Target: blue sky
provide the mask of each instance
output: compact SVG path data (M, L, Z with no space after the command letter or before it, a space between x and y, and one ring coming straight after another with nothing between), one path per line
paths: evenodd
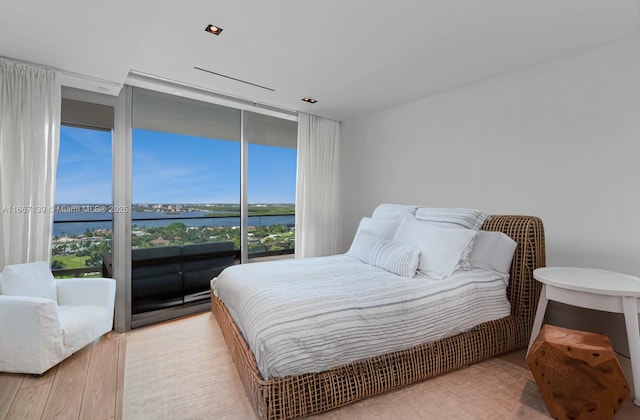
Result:
M133 182L132 203L239 203L240 191L240 143L135 129L133 133ZM61 130L61 137L55 203L111 203L111 133L63 126ZM296 150L278 147L249 144L249 203L293 203L295 199Z

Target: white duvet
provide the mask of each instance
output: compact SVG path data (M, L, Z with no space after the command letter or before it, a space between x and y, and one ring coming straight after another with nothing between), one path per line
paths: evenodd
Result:
M504 279L497 273L483 270L459 271L445 280L433 280L420 276L415 278L401 277L344 255L246 264L228 267L212 283L215 293L225 304L257 360L259 371L264 379L324 371L336 366L433 341L465 331L480 323L505 317L510 314L510 305L506 297Z

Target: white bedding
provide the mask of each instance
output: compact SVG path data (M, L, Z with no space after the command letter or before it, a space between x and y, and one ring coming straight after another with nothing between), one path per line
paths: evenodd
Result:
M420 275L415 278L400 277L345 255L247 264L228 267L212 283L215 293L225 304L256 358L263 379L323 371L336 366L433 341L465 331L480 323L509 316L510 310L504 279L500 274L484 270L459 271L445 280L432 280Z

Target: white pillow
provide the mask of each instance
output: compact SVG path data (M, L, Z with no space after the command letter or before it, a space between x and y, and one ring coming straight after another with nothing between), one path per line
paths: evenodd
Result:
M364 231L369 232L380 239L389 240L393 239L396 231L401 222L401 219L376 219L365 217L360 220L360 222L356 233Z
M385 203L377 206L373 211L372 218L377 219L392 219L415 218L416 210L421 206L415 205L406 205Z
M459 229L442 227L414 220L404 220L400 225L393 240L399 244L416 246L422 251L418 268L423 274L435 279L442 279L449 276L461 267L461 261L467 252L468 247L472 246L472 242L477 232L470 229Z
M365 231L357 233L347 255L354 257L368 264L385 270L404 277L414 277L420 260L420 251L417 247L411 246L403 246L388 240L383 240Z
M489 215L479 210L463 208L436 208L422 207L416 210L415 219L436 224L445 227L463 228L470 229L479 230L483 223Z
M513 256L517 246L517 243L507 235L501 232L491 231L479 231L475 239L472 251L469 257L469 260L472 267L481 268L498 272L502 274L509 274Z
M0 279L0 286L4 295L22 296L39 297L51 299L57 302L57 292L55 280L46 262L33 262L31 263L9 265L5 266Z

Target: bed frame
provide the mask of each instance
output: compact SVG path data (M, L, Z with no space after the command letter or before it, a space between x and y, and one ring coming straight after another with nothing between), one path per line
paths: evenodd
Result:
M293 419L329 410L374 395L454 370L509 351L527 346L541 287L533 278L533 270L545 265L545 245L543 223L538 217L501 215L492 217L482 225L482 230L505 232L518 243L512 263L510 282L506 292L511 305L511 316L481 324L469 331L442 340L379 356L358 361L323 372L263 380L258 371L256 360L222 301L212 294L212 311L219 324L247 393L253 403L254 408L261 419Z

